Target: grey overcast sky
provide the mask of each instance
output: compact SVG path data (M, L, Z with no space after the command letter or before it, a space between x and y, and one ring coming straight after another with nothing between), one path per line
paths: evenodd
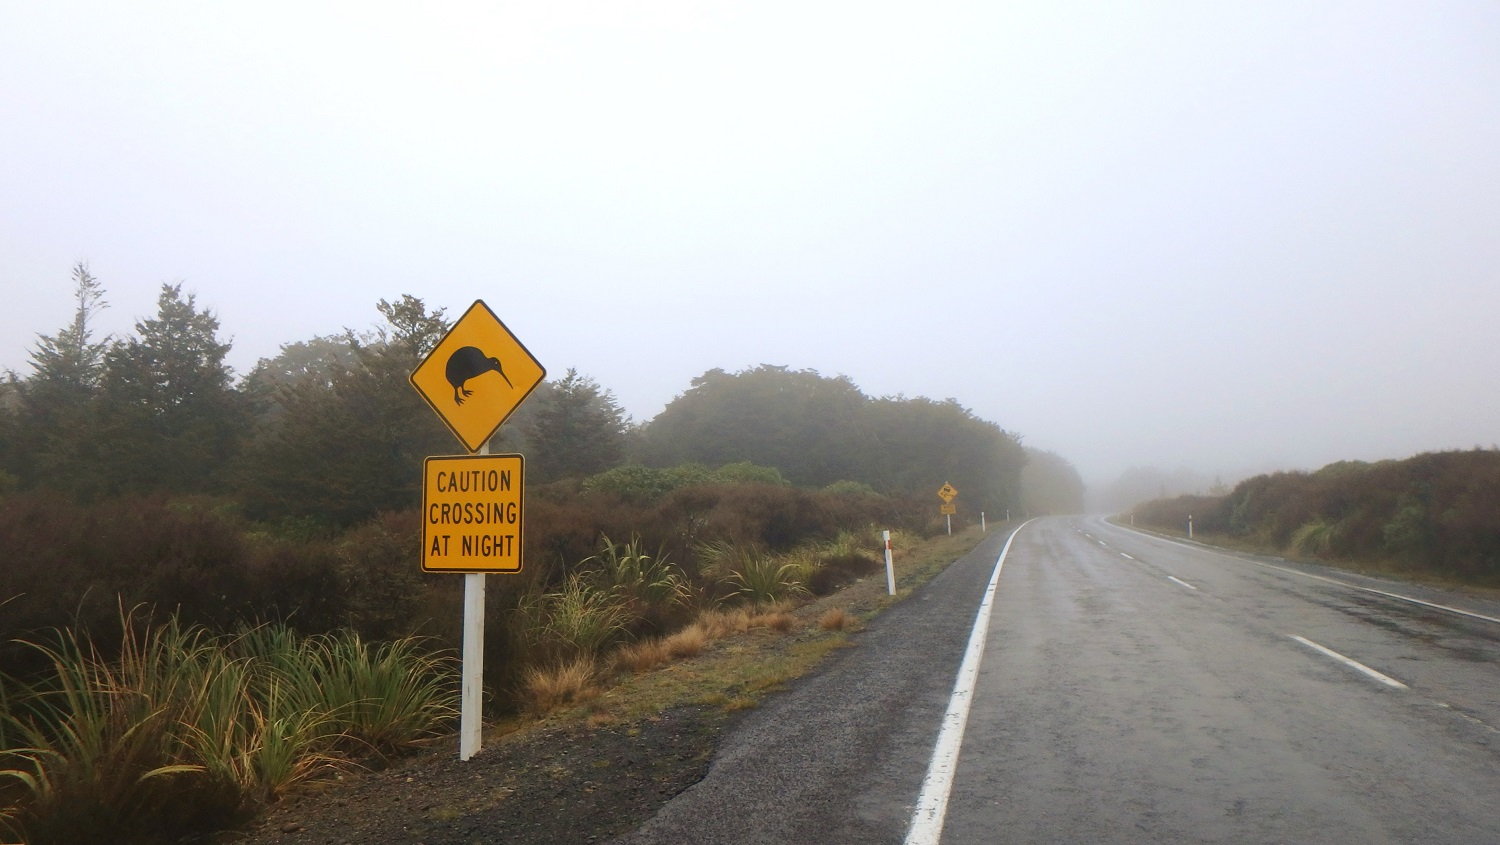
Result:
M869 394L948 397L1074 463L1089 481L1109 481L1131 465L1231 474L1497 443L1500 424L1500 3L1475 2L821 2L235 3L0 1L0 366L25 374L35 335L59 330L72 314L70 266L86 260L108 290L102 330L121 334L153 311L161 282L179 282L219 316L239 374L286 343L377 323L376 300L411 293L455 316L482 297L556 376L573 366L613 391L634 418L648 420L704 370L771 363L849 376Z

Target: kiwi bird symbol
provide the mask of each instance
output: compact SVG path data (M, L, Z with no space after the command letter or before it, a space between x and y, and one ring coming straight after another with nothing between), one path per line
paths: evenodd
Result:
M465 397L472 395L473 391L463 388L466 382L484 373L492 371L499 373L509 386L514 387L505 374L498 359L487 355L477 347L467 346L458 349L450 355L446 364L445 373L447 381L454 387L454 402L462 406Z

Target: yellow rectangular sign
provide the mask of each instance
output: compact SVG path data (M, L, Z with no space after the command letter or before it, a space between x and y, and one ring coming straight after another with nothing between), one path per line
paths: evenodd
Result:
M522 568L524 457L518 454L429 457L424 461L422 559L423 572L480 572L519 573Z
M957 513L956 505L950 503L946 503L940 506L940 514L947 515L952 515Z

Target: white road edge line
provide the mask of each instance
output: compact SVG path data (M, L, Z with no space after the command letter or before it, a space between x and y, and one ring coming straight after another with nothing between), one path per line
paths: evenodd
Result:
M1130 555L1126 553L1120 552L1121 556L1131 560L1136 560L1136 558L1135 558Z
M1407 685L1401 682L1348 657L1298 635L1288 635L1294 640L1304 645L1352 668L1381 683L1396 689L1410 689Z
M1495 624L1500 624L1500 618L1437 603L1427 601L1408 596L1297 570L1243 557L1229 555L1198 544L1191 545L1173 539L1160 537L1123 526L1115 526L1148 537L1153 537L1175 545L1198 549L1234 561L1246 563L1347 588L1370 593Z
M1196 591L1199 588L1174 576L1167 576L1168 580L1172 581L1186 588Z
M906 845L937 845L940 839L958 757L966 725L990 619L990 612L1002 568L1015 537L1032 519L1017 527L1008 539L996 563L978 611L935 746L905 840Z

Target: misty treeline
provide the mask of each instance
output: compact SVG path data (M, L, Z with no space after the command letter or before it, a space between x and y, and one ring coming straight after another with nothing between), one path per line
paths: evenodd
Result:
M1184 496L1150 502L1133 509L1137 523L1181 531L1191 514L1196 532L1224 535L1254 547L1277 550L1300 556L1383 565L1394 570L1431 573L1467 582L1500 584L1500 521L1496 509L1500 499L1500 449L1425 453L1402 460L1335 462L1315 472L1283 472L1252 477L1222 496Z
M187 622L224 626L248 618L285 618L310 631L349 625L372 637L400 636L445 614L459 579L419 574L417 513L423 457L462 451L411 387L407 375L447 332L449 317L410 295L378 303L375 327L288 343L241 378L230 371L218 319L178 285L162 285L155 315L139 320L128 337L100 338L94 326L106 302L104 286L81 264L74 268L76 306L73 321L34 342L29 373L10 373L0 389L0 637L44 625L102 623L117 618L119 602L179 611ZM765 365L740 373L707 371L652 420L634 425L608 389L571 369L544 382L501 429L491 449L527 455L526 572L496 589L519 594L558 582L567 568L597 552L600 534L641 542L688 563L697 545L726 539L772 550L874 524L925 532L938 526L936 490L945 480L959 489L960 520L999 519L1006 509L1077 511L1083 486L1066 460L1024 448L1017 437L950 400L867 397L850 379Z

